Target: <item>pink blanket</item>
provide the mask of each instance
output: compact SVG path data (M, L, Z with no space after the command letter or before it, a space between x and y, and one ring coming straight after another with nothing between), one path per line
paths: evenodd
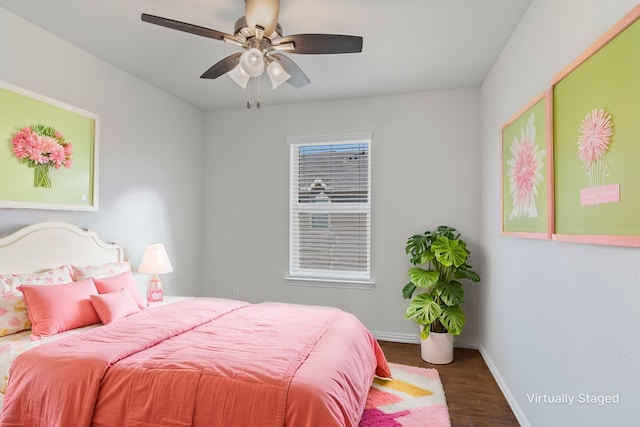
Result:
M40 346L21 355L13 363L1 421L2 426L234 426L356 426L362 411L374 372L389 377L388 366L376 342L356 318L337 309L272 303L250 305L234 301L198 298L148 310L85 333Z

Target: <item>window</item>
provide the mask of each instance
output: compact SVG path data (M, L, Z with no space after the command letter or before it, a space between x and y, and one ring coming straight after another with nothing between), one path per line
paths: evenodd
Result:
M290 150L290 255L289 279L370 284L370 218L371 214L370 157L371 132L317 137L303 137L289 138Z

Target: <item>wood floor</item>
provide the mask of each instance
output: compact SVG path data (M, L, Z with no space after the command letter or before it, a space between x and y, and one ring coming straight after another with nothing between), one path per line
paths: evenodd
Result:
M414 366L437 369L443 384L450 415L452 427L519 427L519 424L478 350L454 348L454 362L444 365L433 365L422 360L420 356L420 345L379 341L388 361Z

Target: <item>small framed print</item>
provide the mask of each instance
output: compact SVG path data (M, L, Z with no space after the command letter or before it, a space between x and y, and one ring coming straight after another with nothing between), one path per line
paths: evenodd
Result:
M550 106L551 97L550 92L546 91L536 97L502 127L502 226L501 231L503 235L540 239L550 239L553 225L552 168L552 154L550 146Z

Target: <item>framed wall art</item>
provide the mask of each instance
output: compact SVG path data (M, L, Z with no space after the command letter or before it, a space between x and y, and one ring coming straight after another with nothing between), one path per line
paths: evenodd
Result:
M536 97L502 127L502 234L511 236L544 239L551 238L553 218L552 213L553 202L551 181L552 177L552 153L550 145L550 109L551 95L549 90Z
M637 6L616 25L556 77L552 82L553 104L553 127L555 218L554 240L629 246L640 246L640 166L640 37L640 6Z
M0 82L0 142L0 208L16 208L94 211L98 209L98 151L99 119L97 115L12 85Z

